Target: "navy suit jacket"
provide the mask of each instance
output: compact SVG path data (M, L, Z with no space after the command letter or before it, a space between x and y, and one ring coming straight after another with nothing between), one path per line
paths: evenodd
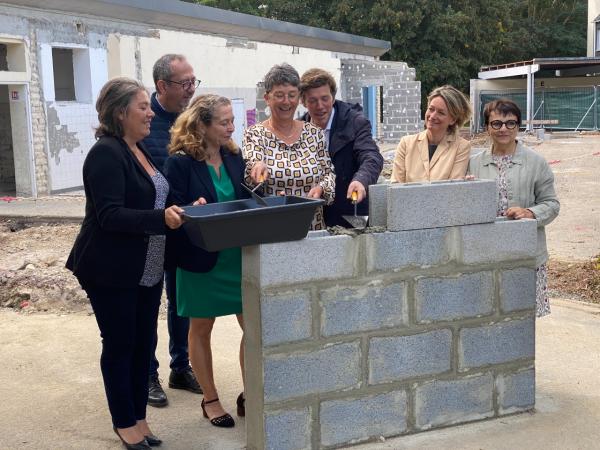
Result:
M333 164L336 177L336 192L333 204L324 207L324 217L326 225L330 227L338 225L346 227L350 226L342 217L342 215L353 215L354 209L351 200L347 199L347 191L350 183L354 180L361 182L367 190L369 185L376 184L383 167L383 158L371 134L371 125L369 121L363 114L360 105L336 100L334 104L335 114L333 120L329 138L328 151ZM368 215L368 197L357 206L358 215ZM306 113L303 120L310 121L310 115Z
M197 160L186 154L173 154L165 162L164 170L170 185L171 201L178 206L190 205L200 197L206 198L207 203L218 203L216 191L209 172L206 162ZM190 272L208 272L215 266L218 256L218 252L209 252L193 245L189 239L184 229L180 228L167 236L167 264L169 268L178 267ZM224 168L230 177L235 193L236 199L248 198L248 194L241 186L243 179L245 164L240 151L235 155L225 148L220 148Z

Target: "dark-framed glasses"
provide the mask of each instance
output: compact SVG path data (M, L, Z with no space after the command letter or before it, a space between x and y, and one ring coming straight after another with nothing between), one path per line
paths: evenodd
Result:
M495 130L499 130L501 129L503 125L509 130L511 130L518 126L518 122L515 120L499 121L501 120L494 120L490 122L490 124L491 128Z
M165 82L180 85L184 90L188 90L192 88L195 89L200 85L201 81L201 80L197 79L193 79L178 81L168 80L164 80Z

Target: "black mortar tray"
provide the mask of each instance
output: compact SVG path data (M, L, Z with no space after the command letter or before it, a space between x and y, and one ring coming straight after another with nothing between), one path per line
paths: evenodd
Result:
M295 196L271 196L263 198L268 206L262 206L252 199L248 199L194 206L183 207L184 229L193 244L208 251L217 251L228 248L304 239L307 235L317 207L325 202L320 199L312 199Z

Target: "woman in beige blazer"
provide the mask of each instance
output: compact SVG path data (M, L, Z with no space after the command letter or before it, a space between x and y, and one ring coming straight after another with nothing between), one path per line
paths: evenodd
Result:
M411 182L454 179L465 177L470 155L470 143L458 135L458 129L471 117L471 108L468 100L462 93L452 86L447 85L434 89L428 96L428 103L425 119L426 130L415 135L403 136L396 150L391 179L392 182Z

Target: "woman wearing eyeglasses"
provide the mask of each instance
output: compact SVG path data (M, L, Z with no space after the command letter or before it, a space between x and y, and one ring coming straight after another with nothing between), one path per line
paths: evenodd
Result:
M517 140L517 135L521 121L521 111L513 101L506 99L499 99L486 104L484 108L484 123L492 142L492 147L472 157L469 163L469 174L482 179L495 179L497 183L498 198L497 216L505 216L511 219L534 219L538 222L536 269L536 315L540 317L550 313L550 309L547 292L547 273L546 262L548 258L544 227L554 220L559 213L560 205L555 192L553 174L548 164L541 155L526 147Z
M427 109L425 115L425 124L426 130L417 134L405 136L401 139L396 151L392 170L391 181L403 183L425 181L456 179L464 177L467 169L471 146L469 142L458 135L458 130L471 117L471 108L468 100L462 93L452 86L446 85L435 89L429 94Z
M263 122L250 127L244 133L243 148L247 160L246 171L246 182L251 185L256 185L264 180L264 192L268 195L293 195L325 200L326 204L332 204L335 193L335 177L330 158L328 154L323 130L310 123L293 119L300 99L299 89L300 79L298 72L288 64L284 63L272 67L264 78L265 93L264 98L271 112L270 117ZM310 229L318 230L325 228L322 210L319 206Z

